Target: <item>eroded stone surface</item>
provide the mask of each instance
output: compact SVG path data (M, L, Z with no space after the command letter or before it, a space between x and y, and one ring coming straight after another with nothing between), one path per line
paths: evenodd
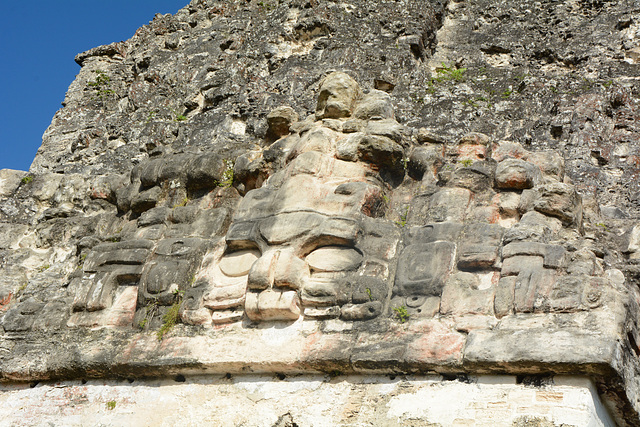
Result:
M393 7L377 2L222 2L196 0L173 16L158 16L128 41L92 49L76 57L82 68L48 131L30 172L0 172L0 378L7 380L152 375L180 372L423 372L578 373L591 375L621 424L637 425L640 249L638 226L638 68L634 49L637 30L630 1L535 4L406 1Z

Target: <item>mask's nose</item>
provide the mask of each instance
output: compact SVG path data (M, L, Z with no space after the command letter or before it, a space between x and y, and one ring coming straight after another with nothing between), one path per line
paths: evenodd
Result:
M294 255L292 249L277 249L267 251L254 263L249 272L248 279L248 286L249 290L258 291L274 288L284 288L295 290L302 288L305 281L309 276L309 268L306 262Z
M267 251L254 263L249 272L248 279L248 290L245 302L245 312L251 320L257 321L272 320L297 320L301 313L298 291L310 275L308 264L296 256L291 249L278 249Z

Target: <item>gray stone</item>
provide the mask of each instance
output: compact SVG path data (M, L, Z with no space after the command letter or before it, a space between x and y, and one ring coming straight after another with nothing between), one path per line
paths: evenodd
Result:
M358 83L351 77L345 73L339 72L334 72L327 76L321 83L316 110L316 116L319 118L335 118L350 117L355 106L355 102L361 95Z
M565 223L576 226L581 226L582 220L582 202L580 197L573 186L562 183L553 183L544 185L539 187L540 198L535 202L534 207L537 211L560 219Z
M443 315L457 315L476 314L493 315L494 299L496 291L494 283L483 283L476 274L460 272L450 276L447 281L443 289L439 312Z
M282 106L271 111L267 116L268 132L273 139L277 139L290 133L290 125L298 120L298 115L293 108L286 106Z
M459 269L467 269L488 268L494 265L499 258L499 253L504 229L500 226L496 224L467 224L463 229L458 249L458 258L457 265Z
M403 296L411 295L440 296L445 283L452 267L455 245L449 242L436 242L434 243L414 244L407 247L400 253L395 281L394 293Z
M352 321L372 319L379 316L382 310L382 303L378 301L372 301L361 304L348 304L343 306L341 310L341 318L345 320L354 320Z
M394 119L394 111L390 95L385 92L377 90L372 90L366 94L358 104L353 114L355 118L365 120L371 120Z
M495 179L496 186L501 189L514 189L519 190L532 188L541 183L542 177L539 168L534 164L517 159L505 159L499 163L496 170Z

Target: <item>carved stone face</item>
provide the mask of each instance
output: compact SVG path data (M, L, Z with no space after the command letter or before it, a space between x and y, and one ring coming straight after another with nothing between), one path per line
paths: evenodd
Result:
M334 72L327 76L323 81L320 88L316 110L316 114L317 118L342 118L350 116L354 108L356 101L360 96L360 90L357 82L347 74L340 72Z
M383 301L389 293L389 273L388 262L393 255L398 234L372 218L384 204L385 185L378 174L381 166L370 152L371 144L365 133L342 133L339 126L325 127L322 122L317 122L300 136L288 137L289 147L284 168L271 176L262 187L249 191L237 207L234 218L224 242L206 256L194 289L187 294L183 318L190 323L219 323L239 320L243 313L253 321L278 320L294 320L303 315L307 318L342 318L352 320L371 318L381 314ZM350 115L360 90L356 82L344 73L333 73L323 81L317 109L321 117L342 118ZM390 146L394 152L403 150L391 139L379 135L380 146Z
M283 173L288 176L275 188L270 185L249 192L238 207L236 217L225 239L226 247L210 257L207 266L200 276L208 290L203 295L203 306L214 311L213 322L237 320L242 306L250 320L296 320L305 309L305 316L317 318L341 316L341 306L352 303L354 288L358 274L362 275L369 264L359 246L367 239L361 221L363 207L370 204L370 200L382 198L381 188L366 179L366 167L362 164L341 161L316 151L306 151L291 162ZM369 314L379 314L382 307L379 301ZM317 142L317 138L306 138L309 143Z
M138 290L137 286L139 281L144 263L147 259L153 246L151 241L141 239L127 242L107 243L95 246L86 259L83 267L84 273L82 277L74 280L72 286L75 290L75 297L72 307L74 312L68 322L68 327L83 326L94 327L130 325L135 313Z

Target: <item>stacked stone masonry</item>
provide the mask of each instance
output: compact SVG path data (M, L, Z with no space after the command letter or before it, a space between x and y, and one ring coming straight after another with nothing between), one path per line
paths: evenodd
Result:
M576 409L574 422L540 406L540 412L520 414L508 403L508 425L526 425L528 415L540 424L639 425L640 395L640 290L639 159L640 147L640 58L634 43L640 40L639 6L631 0L612 2L537 2L521 13L511 2L344 1L193 1L175 15L158 15L128 41L98 47L75 57L82 68L48 130L29 172L0 170L0 379L8 383L63 381L76 394L75 380L165 378L205 375L296 375L303 384L325 373L321 388L332 389L335 376L363 374L379 383L387 375L440 375L443 380L493 374L521 378L559 378L530 389L532 396L563 396L557 385L577 377L595 409ZM470 401L457 422L489 426L489 418L469 415ZM427 411L414 417L425 425L451 425L456 420L430 418ZM360 378L362 395L383 393ZM283 412L264 425L288 425ZM357 425L366 421L333 418L329 422ZM7 384L7 397L25 392ZM292 412L292 424L311 415ZM458 381L457 387L473 389L473 382ZM504 421L507 411L490 415ZM411 419L398 416L389 426Z

